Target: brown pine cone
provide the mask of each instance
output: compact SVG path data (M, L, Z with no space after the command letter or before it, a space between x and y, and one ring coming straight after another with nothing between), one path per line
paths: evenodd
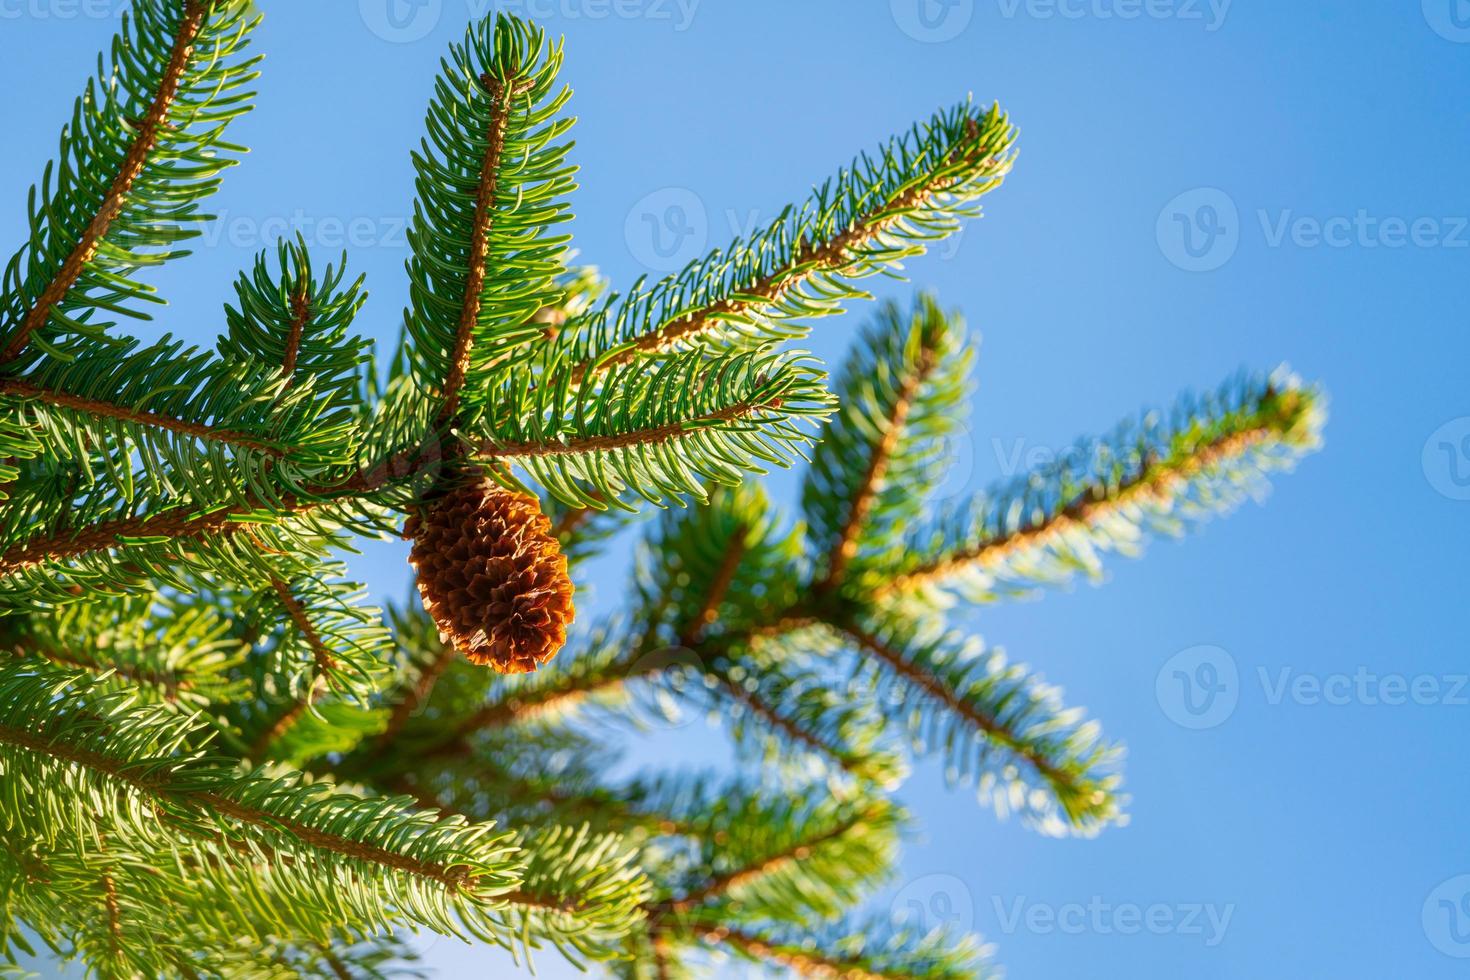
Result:
M442 638L471 661L507 673L529 673L550 660L565 643L568 623L574 618L573 593L566 560L536 499L486 480L453 489L432 504L426 517L409 519L404 532L414 539L409 560L418 575L418 587L424 606L437 623Z

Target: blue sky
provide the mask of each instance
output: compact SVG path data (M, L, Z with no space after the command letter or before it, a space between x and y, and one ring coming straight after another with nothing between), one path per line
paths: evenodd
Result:
M565 35L582 182L574 227L583 256L622 283L765 221L858 151L968 93L1003 104L1021 129L1017 170L960 239L908 267L913 285L935 288L984 337L972 421L948 492L974 489L1186 387L1210 387L1240 367L1291 366L1332 394L1327 444L1260 505L1110 568L1109 581L967 615L963 621L1046 674L1126 745L1132 824L1090 841L1051 841L992 818L924 766L901 794L923 826L885 903L920 906L984 933L1012 976L1460 976L1470 950L1470 835L1467 831L1465 557L1470 521L1470 296L1464 285L1470 266L1470 2L1335 3L1324 0L523 0L508 6ZM405 301L403 220L412 207L410 158L439 56L488 0L268 1L258 44L268 54L258 110L232 132L253 150L216 199L222 228L156 281L172 303L150 327L211 343L234 274L277 235L298 228L326 253L348 247L372 294L358 329L388 342ZM0 0L0 77L7 150L0 158L0 236L20 241L25 197L122 6L117 0ZM402 546L380 545L355 564L380 596L400 596L408 581ZM453 976L502 976L503 959L441 940L427 956ZM1226 689L1205 715L1190 715L1171 682L1206 666ZM821 324L808 346L835 364L865 312ZM617 604L626 548L590 573L601 609ZM691 758L720 753L718 735L695 727L680 735ZM793 501L793 476L772 479L777 499Z

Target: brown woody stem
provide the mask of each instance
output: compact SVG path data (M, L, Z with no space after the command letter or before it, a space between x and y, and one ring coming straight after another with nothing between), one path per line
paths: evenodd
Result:
M503 84L487 75L480 80L494 102L487 137L487 143L479 178L468 260L469 265L455 341L451 354L449 370L442 393L443 402L437 421L440 426L448 425L457 415L460 393L468 372L474 334L482 305L489 239L496 204L495 198L510 108Z

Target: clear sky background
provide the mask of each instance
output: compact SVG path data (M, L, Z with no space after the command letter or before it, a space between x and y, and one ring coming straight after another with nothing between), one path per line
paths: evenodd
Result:
M565 35L582 178L574 227L583 256L623 284L664 262L648 230L680 204L689 220L679 262L773 216L854 154L967 93L1001 102L1021 128L1017 169L959 241L908 267L914 285L936 288L983 335L979 394L948 493L976 489L1145 405L1167 404L1180 388L1212 386L1241 366L1267 369L1283 362L1329 388L1328 448L1281 481L1272 497L1179 543L1157 542L1142 561L1113 561L1108 581L970 615L965 622L1044 672L1127 746L1133 823L1090 841L1053 841L993 818L923 765L902 794L923 826L885 903L920 905L983 933L1013 977L1456 977L1470 967L1469 835L1467 824L1466 548L1470 521L1470 226L1470 4L1462 0L946 0L527 0L510 5ZM224 225L157 281L172 303L151 327L212 344L234 275L278 235L299 227L325 253L347 247L373 292L358 329L389 342L405 302L403 222L412 205L411 161L438 58L488 0L391 0L296 0L266 0L259 109L231 132L253 150L214 203ZM114 0L0 0L0 237L7 253L22 237L24 199L122 6ZM505 959L442 940L426 954L448 976L506 976ZM1231 687L1207 712L1192 715L1171 678L1205 659ZM381 597L407 588L403 546L380 545L354 564ZM619 602L628 548L621 546L587 575L602 610ZM836 364L865 311L821 324L809 346ZM720 754L719 734L690 727L679 739L690 758ZM794 476L771 481L778 500L794 501ZM543 976L570 975L549 958Z

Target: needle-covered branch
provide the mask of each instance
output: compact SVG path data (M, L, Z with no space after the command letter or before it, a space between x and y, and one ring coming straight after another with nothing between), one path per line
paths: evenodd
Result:
M1091 833L1120 816L1115 750L1038 676L939 626L951 591L976 600L1097 570L1099 555L1219 510L1317 444L1322 398L1285 374L1250 380L1136 425L927 525L968 391L972 354L961 321L926 297L908 314L887 306L847 361L835 405L811 356L777 348L960 225L1011 169L1014 131L1002 112L961 103L860 159L762 230L656 284L605 297L600 277L573 261L565 226L574 175L559 40L509 14L479 20L442 60L417 153L403 335L381 364L351 329L367 295L341 264L314 264L301 238L260 255L237 281L214 352L117 336L109 320L157 300L135 273L177 254L238 148L223 142L224 125L247 109L254 64L240 53L256 16L247 0L135 0L126 28L82 100L29 207L29 239L0 276L0 840L0 953L27 949L29 934L100 975L387 977L405 947L383 935L420 927L529 952L548 946L637 980L684 980L723 955L804 976L930 980L989 975L983 951L965 938L846 914L892 873L903 816L884 796L906 775L906 740L995 805L1054 833ZM699 716L722 722L744 776L619 771L631 730L670 740ZM646 533L618 613L573 619L574 575L647 503L676 505ZM360 537L408 535L421 604L381 616L336 562ZM781 513L747 478L801 458L817 442L799 519ZM837 414L822 440L804 428Z
M624 498L633 494L655 504L681 493L702 498L706 481L731 484L766 464L788 466L814 437L797 423L824 419L832 406L810 357L761 350L710 357L698 351L673 357L653 366L639 364L614 373L603 386L573 385L565 373L553 367L533 386L529 373L507 383L500 401L504 418L478 446L482 455L518 464L550 492L568 503L586 507L631 506Z
M702 345L758 346L801 334L794 321L840 312L845 301L866 296L856 281L898 268L903 260L923 252L929 243L955 232L962 218L979 215L978 198L997 187L1012 165L1015 130L997 106L983 111L966 101L863 156L819 187L802 207L789 209L749 241L738 240L648 290L636 287L625 300L614 299L573 328L576 380L634 362L639 358Z
M1064 708L1058 691L1021 665L1009 663L1003 653L943 632L913 627L899 620L868 622L842 616L835 623L857 650L859 673L870 677L877 699L906 721L915 748L923 754L940 754L949 780L975 784L1000 817L1016 811L1031 825L1051 836L1095 834L1102 826L1122 820L1118 749L1102 741L1098 724L1083 720L1080 710Z
M1146 533L1175 533L1238 504L1244 497L1260 491L1268 474L1291 466L1319 446L1325 414L1322 394L1285 371L1230 382L1209 396L1183 398L1167 416L1152 414L1124 423L1108 438L1081 443L1052 464L974 499L911 536L893 567L872 572L866 586L887 600L913 594L939 596L949 588L974 601L985 601L999 594L1064 581L1079 571L1097 577L1103 552L1136 553Z
M254 59L241 55L258 16L245 0L137 0L113 46L111 64L89 83L63 132L57 162L47 165L39 190L33 188L29 204L30 238L8 263L0 280L0 371L7 373L35 362L34 352L66 356L80 336L102 336L107 325L96 317L144 315L137 304L156 302L150 288L132 278L133 271L185 254L175 246L199 233L199 203L219 186L219 175L242 149L222 140L228 122L249 110L252 94L243 89L255 78Z
M698 929L699 939L727 948L751 963L785 969L797 977L851 980L987 980L1001 975L988 964L990 950L971 937L936 928L927 934L895 927L891 922L876 917L815 929L794 930L788 926L712 927Z
M907 316L894 304L886 305L852 352L835 389L840 408L814 454L804 482L802 503L809 522L809 536L821 568L817 588L828 591L842 583L851 565L865 566L878 559L924 511L926 495L942 477L948 463L947 442L963 420L974 356L959 315L944 312L932 296L924 295Z
M409 238L413 253L408 266L411 300L406 314L409 365L424 398L437 407L434 414L441 427L462 415L472 417L484 409L494 368L527 344L543 338L545 326L535 319L541 310L558 308L565 292L560 282L569 237L554 228L567 218L565 196L572 191L575 168L564 160L571 144L560 141L574 121L560 114L571 92L555 83L562 59L561 43L548 40L543 29L503 14L477 21L443 61L426 120L428 135L414 155L417 197Z

